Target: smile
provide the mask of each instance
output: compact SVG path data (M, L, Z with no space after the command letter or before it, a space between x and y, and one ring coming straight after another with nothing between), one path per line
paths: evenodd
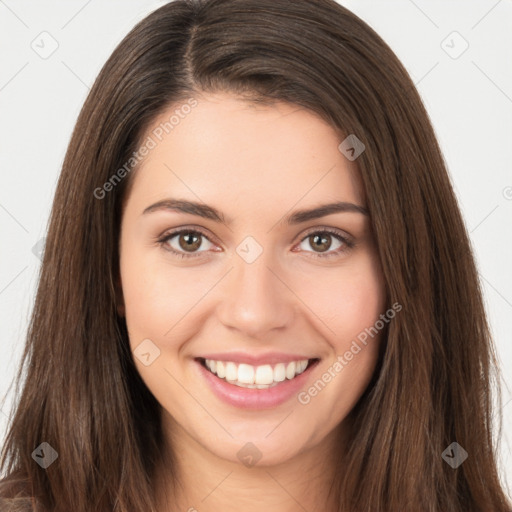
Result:
M275 386L286 379L291 380L303 373L314 359L308 360L293 361L288 363L280 363L273 365L268 364L257 366L241 363L240 364L228 361L219 361L208 359L202 359L203 365L212 373L221 379L238 386L254 389L266 389Z

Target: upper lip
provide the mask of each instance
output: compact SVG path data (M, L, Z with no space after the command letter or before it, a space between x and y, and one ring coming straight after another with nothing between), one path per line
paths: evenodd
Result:
M273 352L256 355L242 352L230 352L228 353L212 353L201 356L197 359L207 359L219 361L230 361L238 364L243 363L255 366L270 364L287 363L297 361L313 359L318 359L315 357L304 356L306 355Z

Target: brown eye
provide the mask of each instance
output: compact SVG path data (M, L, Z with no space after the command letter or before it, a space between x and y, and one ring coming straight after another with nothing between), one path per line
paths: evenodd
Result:
M333 231L324 229L311 232L304 237L298 247L303 251L311 253L313 257L324 258L335 256L340 256L354 247L354 243L349 237L344 235L343 232Z
M158 241L165 249L178 256L183 257L189 257L200 256L213 247L213 245L204 233L195 230L183 229L166 235Z
M179 247L188 252L197 250L201 246L202 240L201 241L202 235L198 234L194 232L185 232L178 235Z
M313 234L308 237L309 242L312 248L317 248L319 252L325 252L330 248L331 244L331 235L327 234Z

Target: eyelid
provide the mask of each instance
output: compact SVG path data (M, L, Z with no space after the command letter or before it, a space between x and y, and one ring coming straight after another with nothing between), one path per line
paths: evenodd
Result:
M302 241L309 236L314 233L328 233L336 235L342 238L347 239L347 241L353 241L354 239L351 235L344 231L339 228L335 228L326 226L315 226L308 229L305 234L301 235L303 237L299 240Z
M157 237L158 242L159 241L164 239L168 239L176 235L180 234L184 232L191 233L196 233L200 234L210 241L211 243L215 243L217 245L221 245L216 241L216 238L213 234L209 233L206 229L198 226L192 225L185 225L173 229L167 230L161 235Z

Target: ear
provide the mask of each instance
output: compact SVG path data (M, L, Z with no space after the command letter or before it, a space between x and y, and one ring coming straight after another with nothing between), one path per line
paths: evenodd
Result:
M125 307L123 294L121 277L118 274L115 284L116 304L118 316L125 317Z

